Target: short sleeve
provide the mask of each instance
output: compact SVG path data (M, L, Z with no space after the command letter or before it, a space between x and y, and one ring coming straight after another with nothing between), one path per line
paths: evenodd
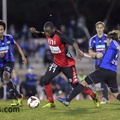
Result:
M117 48L119 45L117 41L114 40L110 43L112 48L117 49Z
M9 36L10 42L13 46L16 42L12 36L11 35Z
M91 38L89 42L89 48L92 48L93 50L94 45L93 38Z
M75 40L71 38L70 38L64 34L60 33L61 32L56 32L56 34L58 34L60 38L62 43L71 45L72 46L74 44Z

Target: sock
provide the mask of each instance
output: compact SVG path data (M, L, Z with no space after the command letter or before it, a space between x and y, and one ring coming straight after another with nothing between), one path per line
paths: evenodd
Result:
M7 82L7 85L10 95L9 97L13 99L16 99L16 97L14 93L14 88L12 83L11 80L8 84Z
M108 90L107 85L103 82L101 82L101 88L103 97L102 95L102 97L108 100L109 100L108 97Z
M45 91L48 98L49 102L54 102L52 91L52 84L51 83L47 85L44 85Z
M118 94L117 99L120 100L120 94Z
M16 95L18 98L22 98L22 95L17 91L15 87L14 86L14 91Z
M7 83L8 90L11 92L14 92L14 87L12 82L10 81L11 82Z
M12 82L10 81L11 82L7 83L7 88L8 86L9 92L10 92L13 97L14 95L13 100L15 97L15 95L20 98L22 97L20 93L18 93L18 92L15 87L14 87Z
M69 102L75 97L83 90L84 86L82 84L78 84L70 94L68 98L65 100Z
M86 87L84 87L82 92L88 94L86 95L90 95L92 98L96 98L94 97L96 96L92 90Z

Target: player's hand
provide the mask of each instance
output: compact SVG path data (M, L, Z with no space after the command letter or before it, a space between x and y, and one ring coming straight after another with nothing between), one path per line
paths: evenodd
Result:
M102 59L103 55L102 53L97 53L96 56L96 58L100 59L101 57Z
M27 63L27 59L23 56L22 58L23 64L26 64Z
M0 56L1 58L5 56L5 53L0 53Z
M31 33L36 33L36 29L33 27L31 27L30 30Z
M81 50L77 50L76 52L77 58L81 60L84 56L84 54Z
M117 46L117 49L120 50L120 46Z

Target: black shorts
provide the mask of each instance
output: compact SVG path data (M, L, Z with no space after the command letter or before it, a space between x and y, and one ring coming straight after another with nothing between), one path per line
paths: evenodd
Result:
M2 77L3 76L3 72L6 71L10 73L11 74L14 67L14 62L6 62L3 67L0 67L0 76Z
M69 67L61 67L57 65L54 63L53 63L49 65L45 74L42 80L42 82L46 85L50 83L51 83L51 82L53 79L54 78L61 72L63 72L63 73L68 79L68 80L72 86L73 88L78 84L78 80L76 72L76 69L74 65Z
M85 78L85 80L89 85L92 84L96 84L101 82L105 82L108 86L110 89L112 93L114 93L118 92L117 76L117 73L113 71L101 68L100 68L96 70L90 74Z

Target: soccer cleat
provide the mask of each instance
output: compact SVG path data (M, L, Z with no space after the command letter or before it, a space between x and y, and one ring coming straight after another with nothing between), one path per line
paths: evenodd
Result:
M18 102L17 100L18 104L19 105L17 106L22 107L23 103L22 105L23 95L21 93L21 98L18 98Z
M97 96L97 94L98 93L94 92L95 96L95 98L92 98L94 103L96 107L99 107L100 106L100 102Z
M63 105L68 106L70 102L66 101L66 98L62 98L60 97L56 99L63 104Z
M43 108L51 108L56 107L56 104L51 102L48 102L47 104L42 107Z
M100 103L101 104L105 104L110 103L110 101L103 97Z
M15 99L14 98L11 104L10 104L12 107L17 106L19 105L17 100Z

